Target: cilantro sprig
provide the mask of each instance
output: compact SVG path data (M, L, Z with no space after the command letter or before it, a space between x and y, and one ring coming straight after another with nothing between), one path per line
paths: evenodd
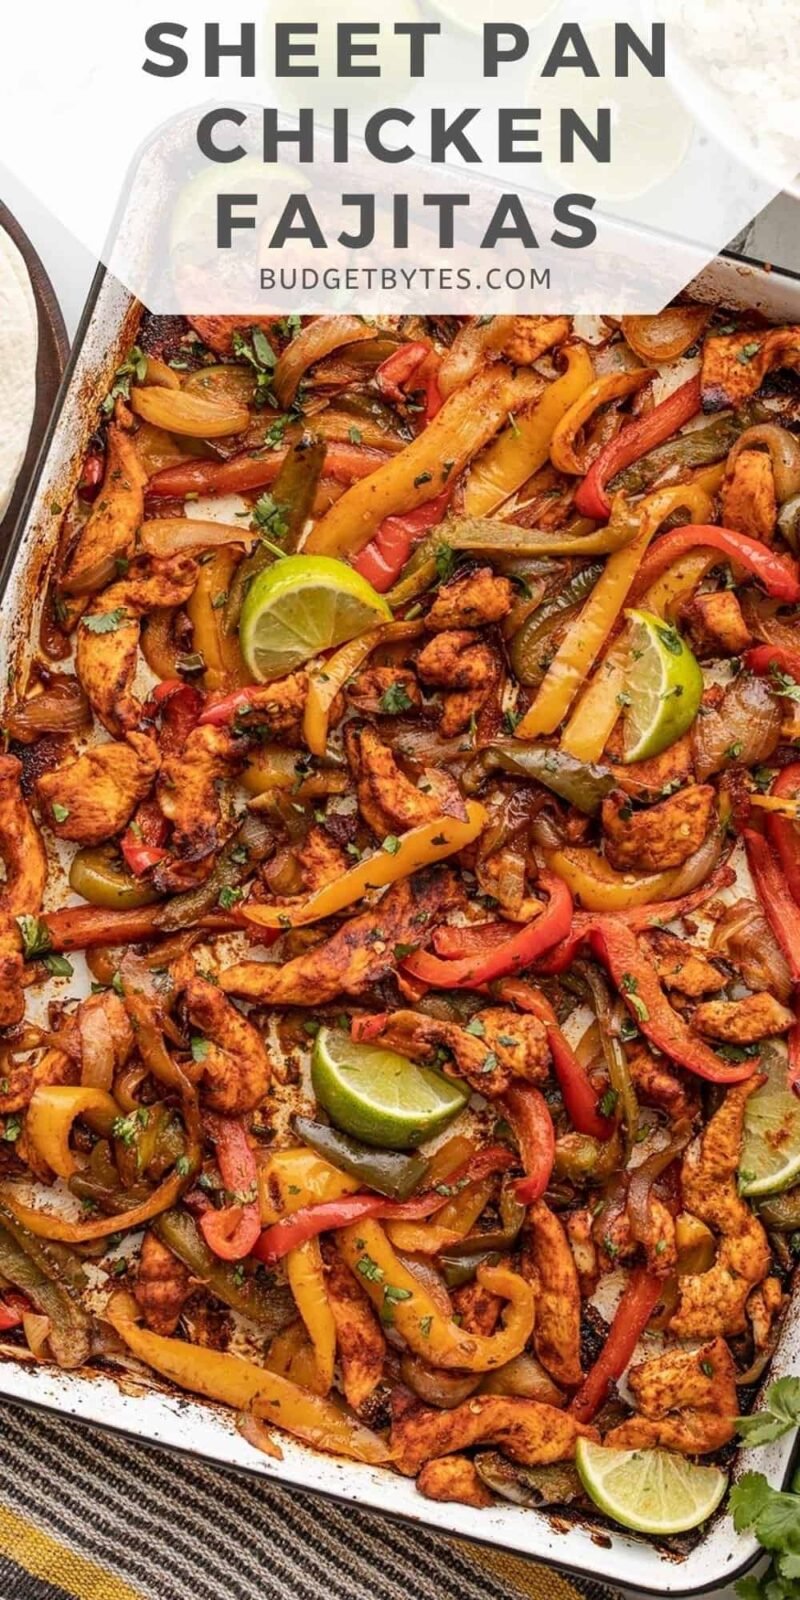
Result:
M748 1471L731 1489L729 1507L737 1532L752 1531L764 1550L770 1553L771 1561L762 1576L747 1576L735 1585L741 1600L796 1600L800 1590L800 1492L775 1490L762 1472ZM800 1377L787 1376L772 1383L766 1391L764 1407L758 1413L738 1418L737 1427L745 1447L772 1443L800 1424Z

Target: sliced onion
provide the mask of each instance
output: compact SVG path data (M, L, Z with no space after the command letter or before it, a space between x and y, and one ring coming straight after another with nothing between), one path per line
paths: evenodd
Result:
M682 305L668 308L656 315L627 316L622 318L622 329L626 341L633 351L645 362L659 364L673 360L682 355L701 337L712 315L712 308L696 305Z
M744 589L741 598L742 611L750 633L760 642L780 646L796 651L798 644L797 617L793 616L782 617L783 603L759 594L752 590Z
M420 1358L406 1353L401 1363L401 1376L404 1382L418 1398L427 1404L446 1410L455 1408L469 1398L481 1384L481 1374L459 1374L429 1367Z
M294 401L301 381L306 372L334 350L354 343L374 339L375 331L371 325L354 316L318 317L295 335L278 360L274 371L273 388L281 406L287 410Z
M81 1044L81 1084L102 1089L110 1092L116 1065L116 1055L113 1037L106 1018L101 1008L90 1007L81 1010L78 1024Z
M650 1194L653 1184L666 1170L677 1156L684 1152L692 1136L692 1129L688 1122L677 1124L667 1145L647 1158L633 1171L629 1184L626 1208L633 1238L641 1244L645 1243L649 1230L648 1210Z
M777 501L782 505L800 492L800 443L788 429L772 423L765 423L748 428L741 434L729 453L726 466L730 470L741 453L754 448L764 448L770 455Z
M188 518L160 518L144 522L140 534L141 549L148 555L164 559L190 551L238 545L249 549L257 539L258 535L241 524L237 526Z
M714 927L710 942L713 949L729 959L741 972L745 982L755 992L767 989L784 1004L789 1001L792 990L792 981L785 957L759 905L753 900L743 899L728 907Z
M77 678L66 674L59 675L53 674L41 692L34 693L14 707L6 718L6 727L11 737L22 743L31 743L44 733L73 734L89 727L91 716L88 699Z
M515 317L506 315L496 315L491 317L471 319L458 333L442 362L437 377L438 386L442 396L446 398L470 379L490 353L499 351L514 333Z
M50 1352L46 1349L52 1326L51 1320L49 1316L32 1312L23 1312L22 1317L22 1327L29 1348L37 1361L51 1360Z
M237 1432L253 1447L269 1457L279 1460L283 1460L283 1453L280 1447L274 1439L268 1427L263 1421L252 1414L246 1412L238 1415L236 1421Z
M195 394L169 388L152 387L148 388L134 388L131 395L131 407L136 414L155 426L180 436L203 439L217 439L243 433L250 423L250 413L246 407L230 402L213 401Z
M772 755L780 741L782 716L777 699L763 679L742 672L726 690L719 710L708 710L696 719L693 732L696 777L701 783L730 764L734 758L744 766L751 767L766 760Z
M529 1353L524 1352L495 1371L485 1375L480 1385L482 1393L529 1398L557 1408L564 1407L565 1397L537 1359Z

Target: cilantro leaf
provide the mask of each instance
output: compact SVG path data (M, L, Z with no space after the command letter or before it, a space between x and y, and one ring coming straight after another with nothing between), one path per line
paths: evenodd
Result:
M766 1391L764 1409L752 1415L737 1418L738 1433L746 1445L755 1446L771 1442L780 1438L786 1433L800 1424L800 1377L787 1376L772 1383Z

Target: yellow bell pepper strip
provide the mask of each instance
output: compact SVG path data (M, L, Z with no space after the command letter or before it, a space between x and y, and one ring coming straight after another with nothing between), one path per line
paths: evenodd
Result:
M79 1163L69 1146L69 1138L73 1123L79 1117L84 1117L98 1134L107 1139L112 1136L113 1125L119 1114L119 1108L110 1094L100 1088L42 1084L35 1089L26 1114L26 1135L48 1167L60 1178L67 1180L79 1169Z
M158 1373L182 1388L241 1410L251 1409L288 1433L321 1450L377 1465L390 1460L390 1453L383 1440L329 1400L307 1392L270 1370L240 1357L152 1333L137 1325L138 1309L129 1294L114 1295L104 1315L135 1356Z
M342 1230L337 1237L343 1256L373 1303L384 1325L394 1326L410 1350L432 1366L477 1372L494 1370L522 1352L534 1326L534 1290L520 1275L505 1268L481 1266L476 1274L482 1287L509 1302L504 1326L491 1337L468 1333L443 1314L438 1303L399 1260L379 1223L369 1218Z
M311 1238L289 1252L286 1259L288 1280L296 1305L313 1346L315 1362L314 1392L327 1396L333 1383L336 1348L336 1329L326 1290L321 1252L318 1238Z
M600 407L633 394L642 388L654 375L652 369L644 368L628 372L608 373L594 380L572 404L558 423L553 433L550 449L550 460L559 472L581 476L588 468L583 454L579 454L577 437Z
M303 738L309 750L316 756L324 756L327 749L330 713L335 700L350 677L365 661L381 637L381 629L376 628L348 642L310 673L303 723Z
M289 1380L301 1388L315 1392L316 1372L316 1361L314 1349L302 1321L298 1319L277 1334L271 1342L264 1364L272 1372Z
M492 1175L466 1184L462 1189L457 1183L453 1186L458 1192L437 1213L435 1222L386 1221L386 1232L394 1248L410 1253L432 1254L457 1242L468 1234L488 1204L495 1190L495 1180Z
M532 739L555 730L566 714L607 638L612 634L652 538L667 517L680 508L699 523L710 511L709 497L694 484L672 486L652 493L633 509L621 495L616 497L611 521L638 519L640 530L633 541L612 555L553 659L534 702L516 732L517 738ZM575 755L574 742L583 751L593 738L596 717L601 714L595 704L591 715L571 729L567 753ZM617 687L612 695L608 683L604 690L603 708L616 701ZM579 759L598 760L606 739L593 756L580 755ZM603 727L609 713L606 709Z
M307 1147L295 1147L272 1153L266 1163L259 1168L259 1197L261 1220L263 1227L271 1226L283 1216L316 1204L338 1199L359 1190L361 1181L340 1171Z
M719 863L724 845L724 830L718 825L711 829L707 838L681 866L648 873L621 872L614 869L598 851L590 847L567 847L545 853L549 869L565 882L579 905L590 911L614 912L680 897L703 882Z
M241 655L237 636L225 633L222 596L227 595L237 564L237 554L229 547L215 551L213 558L199 568L197 582L186 608L193 627L193 649L202 657L205 667L202 679L203 687L213 693L221 693L243 685L250 680Z
M443 860L462 849L478 837L486 824L487 814L483 806L474 801L466 801L467 818L463 821L449 817L423 824L397 837L392 835L376 853L360 862L334 882L322 888L299 906L272 906L246 903L239 909L243 922L274 928L304 926L336 914L364 897L370 890L382 888L409 876L423 867Z
M514 411L533 401L541 392L542 380L529 369L515 373L501 362L481 370L468 384L451 395L433 420L411 444L368 477L352 485L319 521L306 542L306 552L354 557L372 538L386 518L412 512L440 494L449 480L454 480Z
M344 793L349 786L349 773L342 768L327 765L323 770L308 771L307 752L271 744L259 744L258 750L249 761L241 778L244 789L253 797L269 796L278 791L292 790L292 798L298 801Z
M472 517L487 517L547 462L554 429L567 411L593 381L593 368L591 357L585 345L577 344L563 349L567 369L549 385L539 401L529 411L515 419L482 454L472 468L464 496L465 515Z
M632 542L637 530L632 521L610 522L600 529L582 533L570 533L568 529L529 529L506 522L489 518L459 518L444 523L439 531L442 541L452 549L488 556L506 554L519 557L608 555Z

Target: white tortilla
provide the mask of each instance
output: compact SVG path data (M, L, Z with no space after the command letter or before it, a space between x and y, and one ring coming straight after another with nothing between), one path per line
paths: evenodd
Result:
M26 265L18 249L6 232L0 228L0 520L4 515L12 496L27 449L36 401L36 370L38 346L38 323L36 305Z

